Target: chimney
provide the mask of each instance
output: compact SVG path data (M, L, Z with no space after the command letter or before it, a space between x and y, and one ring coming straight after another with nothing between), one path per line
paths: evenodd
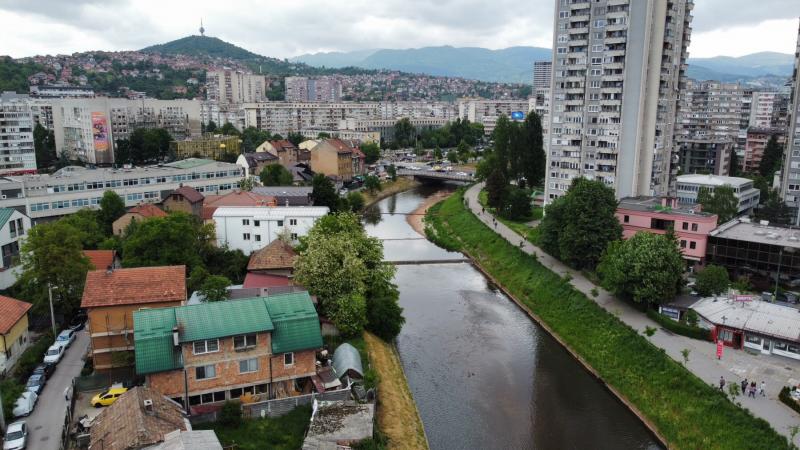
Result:
M154 415L155 411L154 410L154 405L152 400L150 399L144 399L143 402L143 406L146 414L150 415Z
M173 345L176 347L180 346L179 333L179 329L176 325L176 327L173 327L172 331L173 341Z
M114 270L113 265L108 265L106 269L106 274L109 275L113 274Z

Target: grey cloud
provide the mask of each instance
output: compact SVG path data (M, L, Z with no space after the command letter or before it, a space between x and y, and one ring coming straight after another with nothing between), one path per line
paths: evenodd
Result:
M746 0L696 0L693 15L693 30L701 32L744 25L750 25L773 19L797 18L800 14L800 0L764 0L760 1Z

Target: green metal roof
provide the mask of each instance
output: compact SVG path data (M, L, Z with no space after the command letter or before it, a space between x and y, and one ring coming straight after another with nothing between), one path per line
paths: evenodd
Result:
M180 353L173 345L172 329L177 326L181 329L179 338L182 343L206 339L211 339L256 332L271 331L272 354L276 354L323 347L318 315L308 293L304 291L273 296L205 303L177 307L145 309L134 312L134 330L136 370L139 375L182 368Z
M209 164L216 162L210 159L192 158L182 160L173 162L164 165L167 166L182 169L190 169L201 166Z
M10 218L13 214L15 211L15 209L9 208L0 208L0 228L2 228Z
M274 327L264 302L264 298L254 298L228 301L201 303L201 304L177 307L175 314L178 324L181 329L180 338L181 342L188 342L206 339L210 339L256 332L271 331Z

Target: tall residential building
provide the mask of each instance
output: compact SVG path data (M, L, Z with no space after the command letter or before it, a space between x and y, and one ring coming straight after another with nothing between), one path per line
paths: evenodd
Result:
M497 100L475 99L463 99L459 100L458 105L459 115L462 120L466 119L474 123L478 123L482 124L486 135L491 135L494 129L497 119L502 115L511 118L514 113L522 113L523 116L535 108L536 102L533 97L529 100Z
M3 95L0 99L0 174L31 172L35 173L37 168L33 136L33 130L36 122L30 104L23 98Z
M208 100L214 101L220 104L239 104L249 102L267 101L267 97L268 83L266 77L262 75L251 74L228 69L207 71L207 92Z
M752 103L749 124L751 127L762 128L781 128L787 126L787 120L789 100L789 94L784 92L772 91L754 91L752 95Z
M305 129L320 129L333 130L340 129L340 122L346 119L379 119L381 115L381 106L377 103L345 103L291 102L265 102L263 103L251 103L243 105L244 115L244 126L257 128L286 136L290 132L299 132Z
M675 129L675 139L680 159L680 167L684 173L707 173L717 175L729 175L732 152L744 155L743 149L739 148L742 131L746 134L749 118L741 111L750 107L746 100L748 92L736 83L722 83L715 81L699 81L688 79L681 92Z
M781 194L784 200L789 206L800 209L800 27L798 33L798 38L795 56L795 65L792 78L791 97L789 114L785 156L785 161L783 165L781 189ZM800 214L796 214L796 226L800 220Z
M533 71L533 90L535 91L539 89L550 89L552 66L552 61L535 61Z
M285 100L289 102L340 102L342 94L342 85L340 80L334 77L327 76L314 78L302 77L285 77Z
M614 189L618 198L647 195L662 195L673 191L678 164L671 164L674 150L673 135L679 89L686 69L687 47L689 43L692 0L610 0L590 2L583 0L557 0L554 19L553 66L546 200L563 195L575 177L601 180Z

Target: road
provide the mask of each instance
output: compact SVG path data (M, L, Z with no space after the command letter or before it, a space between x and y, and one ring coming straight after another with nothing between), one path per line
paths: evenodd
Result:
M68 348L45 387L37 402L34 411L26 420L30 431L28 447L37 450L59 450L62 430L66 412L65 390L70 386L73 378L79 376L84 364L83 358L86 354L90 341L87 330L82 330L76 334L76 338L72 345Z
M570 274L572 278L570 283L578 290L633 328L642 331L649 326L659 330L649 339L653 344L663 349L671 358L683 364L682 349L690 350L687 368L698 377L713 385L717 384L721 375L729 382L740 382L744 379L766 382L766 398L755 398L739 397L736 401L755 415L767 421L777 431L791 439L791 427L800 425L800 416L777 399L780 389L787 385L796 385L800 383L800 362L774 355L756 355L740 350L725 348L723 358L716 359L716 344L673 334L665 330L642 313L590 281L581 272L570 268L526 240L522 248L527 254L536 254L538 261L560 276ZM499 221L495 224L489 212L483 212L477 197L485 183L478 183L469 188L465 195L471 211L486 225L515 246L521 242L522 237ZM794 444L800 446L800 434L794 438ZM597 289L599 296L591 296L592 289Z

